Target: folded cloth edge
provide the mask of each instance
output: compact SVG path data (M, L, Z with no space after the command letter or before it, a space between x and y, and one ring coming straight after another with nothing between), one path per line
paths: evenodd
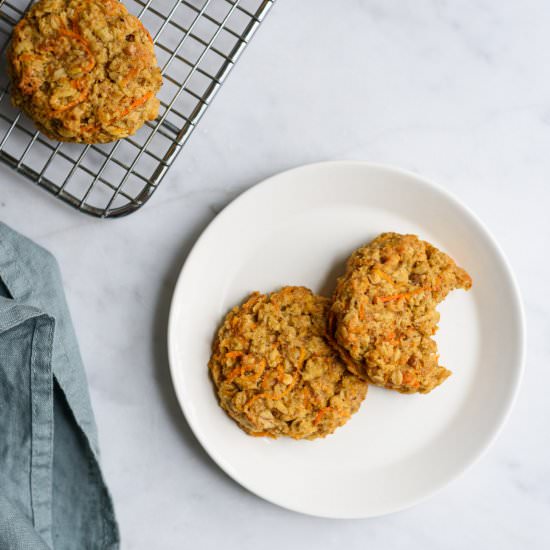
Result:
M66 302L62 292L55 298L61 301L62 315L67 317L63 327L66 338L57 338L53 345L55 318L47 313L48 306L40 298L40 293L34 293L30 278L26 275L29 265L23 265L25 248L32 250L32 255L40 257L40 263L45 264L61 288L61 278L58 265L53 255L0 222L0 277L12 299L0 297L0 310L3 314L0 320L0 332L3 332L33 318L39 330L47 331L46 341L50 341L50 352L56 354L56 361L50 365L37 365L39 374L50 378L44 387L52 393L54 377L69 406L76 426L83 436L94 463L90 473L101 483L100 496L103 511L103 549L117 549L119 536L111 499L98 464L99 456L97 433L84 370ZM32 499L34 527L47 544L51 545L51 502L43 499ZM40 438L50 442L51 452L38 457L45 468L36 468L43 476L53 453L53 396L52 407L38 413L44 415L38 423L33 418L33 430L38 429ZM50 479L36 481L31 471L31 494L35 485L51 484L51 465L50 461ZM66 349L66 341L75 342L74 348ZM45 357L44 353L39 353L39 357Z

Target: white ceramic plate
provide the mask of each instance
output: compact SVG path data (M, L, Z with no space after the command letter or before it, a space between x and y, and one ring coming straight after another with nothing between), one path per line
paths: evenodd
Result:
M230 476L257 495L292 510L324 517L352 518L382 515L410 506L447 484L476 460L496 436L510 410L520 382L524 350L524 322L520 298L510 268L494 240L480 222L464 205L440 188L410 173L361 162L333 162L306 166L277 175L248 190L225 209L201 235L183 268L173 298L169 327L169 355L174 386L189 425L207 452ZM441 321L437 338L442 361L454 375L429 395L405 395L371 386L360 411L343 427L324 440L304 441L247 437L218 407L206 368L215 331L228 310L254 290L271 291L283 285L304 285L329 296L348 254L383 231L412 232L442 248L473 276L472 292L454 291L440 307Z

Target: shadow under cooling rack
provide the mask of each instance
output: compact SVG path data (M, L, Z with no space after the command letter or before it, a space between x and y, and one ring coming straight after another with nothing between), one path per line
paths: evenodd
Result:
M68 204L87 214L105 218L126 215L137 210L151 197L233 66L274 2L269 0L124 0L126 7L141 19L153 37L157 56L163 75L163 86L158 96L161 102L158 119L148 123L134 136L107 145L83 145L53 142L39 133L27 118L11 106L8 89L9 85L5 63L5 52L13 27L32 3L27 0L0 0L0 160Z

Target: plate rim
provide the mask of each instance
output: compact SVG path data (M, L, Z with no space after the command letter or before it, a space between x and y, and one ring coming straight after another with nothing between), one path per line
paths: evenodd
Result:
M234 198L210 221L197 238L182 265L173 289L167 327L167 342L169 367L172 384L179 406L191 431L211 459L223 472L249 492L279 507L308 516L329 519L363 519L379 517L399 512L424 502L461 477L487 453L501 433L516 403L524 375L526 359L526 317L520 288L516 276L506 255L489 229L474 211L448 189L412 171L387 164L361 160L331 160L304 164L276 173L254 184ZM271 184L276 179L296 172L334 167L357 166L361 169L374 169L413 179L416 184L440 195L462 211L476 224L492 246L503 266L506 275L509 279L515 308L518 314L518 362L516 370L514 386L503 413L486 440L461 467L443 483L419 496L392 508L379 513L337 514L311 512L273 498L254 488L238 474L230 471L224 464L223 458L213 451L190 419L182 389L176 382L175 333L176 303L182 291L186 271L204 240L244 198Z

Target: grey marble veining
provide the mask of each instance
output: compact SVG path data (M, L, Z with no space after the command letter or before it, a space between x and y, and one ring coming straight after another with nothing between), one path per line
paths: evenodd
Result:
M346 0L279 0L155 196L141 212L117 221L99 221L80 215L1 167L0 172L0 219L54 251L61 265L67 294L86 365L100 433L105 471L113 492L126 550L175 549L382 548L457 549L470 548L537 549L550 548L550 434L547 423L550 416L550 299L546 286L550 277L550 261L548 257L550 185L550 35L548 31L550 4L545 0L506 2L495 0ZM484 458L459 479L430 500L410 510L384 518L362 521L328 521L296 515L262 501L235 484L213 464L192 436L178 408L169 379L165 338L169 302L177 274L196 237L223 206L245 189L275 172L308 162L330 159L366 159L412 169L444 185L469 205L497 237L514 268L523 291L528 319L528 364L519 400L500 438Z

